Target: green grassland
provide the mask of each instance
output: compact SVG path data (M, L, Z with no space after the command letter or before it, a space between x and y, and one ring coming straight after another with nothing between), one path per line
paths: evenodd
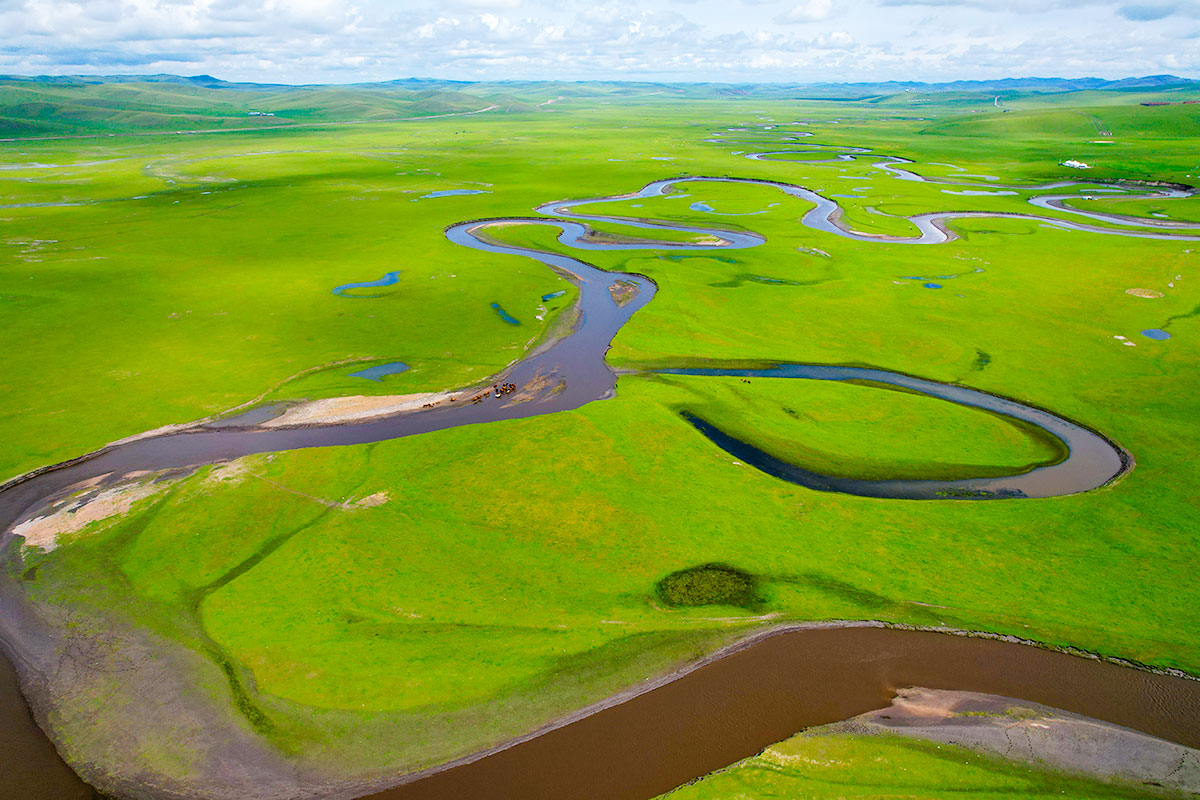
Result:
M737 798L803 798L807 800L865 798L904 798L908 800L949 800L960 797L1010 799L1054 796L1093 800L1104 798L1174 797L1175 793L1129 785L1115 785L1046 771L991 758L954 745L942 745L890 735L859 735L831 733L796 736L715 774L663 796L672 800L733 800Z
M728 252L568 251L547 227L505 226L491 235L654 279L659 293L616 337L608 361L623 372L615 398L568 413L358 446L265 455L171 480L128 514L23 558L21 586L43 607L86 633L122 629L179 658L218 709L298 761L352 777L426 767L520 734L776 621L865 618L996 631L1200 673L1197 467L1200 323L1195 244L1094 235L1023 220L979 219L952 223L961 238L939 247L857 242L800 227L807 203L766 187L690 183L677 189L691 198L626 200L581 209L752 230L768 239L762 247ZM625 194L663 176L726 175L800 183L824 194L866 194L844 219L863 231L906 233L903 215L956 208L1032 212L1024 197L964 197L882 175L870 162L789 165L729 155L752 146L703 143L715 129L807 119L813 142L861 146L915 160L919 174L954 175L938 161L1021 185L1078 177L1061 159L1097 161L1088 179L1189 180L1196 106L1069 108L1069 95L1051 110L967 113L947 104L908 120L877 104L742 100L572 100L541 111L310 130L4 144L0 185L0 317L12 343L0 381L3 476L75 456L118 438L257 402L451 388L492 376L542 338L575 298L571 285L534 261L451 246L441 231L458 220L524 215L548 200ZM735 462L680 418L685 409L809 469L858 476L955 476L1016 469L1062 456L1053 441L988 414L872 385L642 375L652 366L703 360L870 365L982 389L1040 406L1099 430L1133 453L1138 467L1113 486L1080 496L989 503L884 501L806 491ZM100 677L60 712L63 751L82 764L121 721L111 682ZM657 586L673 572L721 563L754 578L755 602L697 606L663 604ZM870 786L877 755L933 776L938 759L915 744L831 742L850 779ZM986 797L1087 787L998 767L950 777ZM185 743L138 750L139 766L167 776L189 771ZM398 283L338 298L331 288L400 270ZM396 359L413 368L375 384L348 373ZM779 776L818 797L836 784L826 775ZM1086 116L1101 116L1119 144L1090 146ZM1156 343L1137 334L1171 319L1173 339ZM431 190L481 188L487 194L420 199ZM1146 209L1112 197L1104 209L1137 214ZM495 301L523 323L504 324L489 303ZM716 216L688 208L698 200L731 215ZM1157 300L1128 295L1129 287L1164 292ZM935 779L911 792L943 797ZM646 236L626 226L598 225L608 233ZM347 505L383 493L384 504Z
M208 86L153 83L52 84L0 79L0 138L67 137L114 134L189 131L231 131L305 125L345 124L471 112L500 102L511 109L514 100L495 94L484 97L457 91L394 88L372 92L340 87L266 87L251 91L232 91ZM518 108L526 109L529 105L517 101Z
M802 464L821 474L873 479L895 478L952 479L990 474L1010 474L1064 457L1061 443L1036 429L1018 427L988 413L963 407L939 408L944 404L932 398L879 386L795 381L786 379L755 379L747 386L735 378L663 378L656 379L682 389L678 408L704 419L720 419L722 431L792 463ZM915 438L911 429L893 423L903 418L920 425L921 435ZM937 420L933 426L920 420Z

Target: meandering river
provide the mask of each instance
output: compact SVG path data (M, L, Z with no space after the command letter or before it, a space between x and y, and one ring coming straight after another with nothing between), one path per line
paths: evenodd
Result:
M1121 724L1192 746L1200 745L1200 682L1144 672L1015 644L921 632L852 627L842 630L796 631L763 638L630 699L500 751L376 796L380 798L545 797L646 798L736 760L810 725L842 719L885 704L893 690L909 685L976 690L1028 699ZM759 246L765 239L751 232L598 213L597 204L666 195L682 183L721 182L769 187L813 204L799 223L810 229L859 241L938 245L955 238L946 223L960 218L1008 216L1104 235L1200 241L1200 235L1168 232L1197 225L1070 210L1061 194L1032 198L1033 205L1073 213L1123 229L1030 214L939 212L910 217L917 234L904 238L861 233L842 223L839 203L802 186L757 179L690 177L656 181L629 195L545 203L534 217L462 222L445 229L449 242L496 254L533 258L579 286L579 324L567 334L538 348L493 380L523 386L553 387L522 403L486 390L482 401L453 403L364 421L271 428L256 414L127 442L0 486L0 529L5 531L64 490L98 476L199 465L265 452L380 441L454 427L567 411L613 395L617 377L604 360L607 349L620 328L655 296L656 287L647 277L599 270L580 258L499 243L487 235L489 225L514 222L555 227L561 243L578 252L604 249L708 252ZM663 368L657 372L802 380L863 380L888 384L1037 426L1066 444L1067 459L1009 476L948 481L856 480L819 475L733 438L708 421L690 417L700 435L768 474L817 490L911 500L1033 498L1088 491L1114 480L1132 461L1099 433L1031 405L961 386L944 384L886 370L773 362L752 370L719 366ZM34 727L5 726L25 744L0 752L0 793L37 798L21 765L40 764L52 797L87 796L87 787L68 773ZM0 617L0 641L31 687L48 664L10 613ZM603 242L590 237L588 222L610 222L648 231L644 242ZM875 166L902 180L925 180L897 166L906 160L876 156ZM711 245L653 241L655 231L711 237ZM12 685L0 698L4 713L25 714ZM25 601L15 586L0 586L0 598L8 611ZM622 280L639 291L619 305L609 289ZM811 150L750 153L757 159ZM835 158L849 161L868 151L861 148Z

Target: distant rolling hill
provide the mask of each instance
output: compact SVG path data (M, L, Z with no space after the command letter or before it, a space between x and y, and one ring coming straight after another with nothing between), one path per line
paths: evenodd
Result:
M916 110L928 105L973 107L992 102L1037 104L1042 99L1076 92L1094 105L1125 104L1141 100L1178 100L1200 97L1200 82L1169 75L1109 80L1094 78L1020 78L942 83L898 82L825 84L754 83L750 84L607 81L524 81L470 82L417 78L363 84L294 86L231 82L208 76L153 75L0 77L0 138L92 135L118 133L270 128L289 125L377 121L477 111L494 105L503 114L552 110L547 102L561 99L618 102L655 98L708 100L737 99L807 100L880 104Z
M249 91L236 84L207 86L196 79L177 80L80 82L0 78L0 138L10 138L188 130L264 128L293 124L386 120L475 111L496 103L483 96L433 88L372 90L350 87L255 87ZM509 110L526 110L527 104L519 103L505 102Z

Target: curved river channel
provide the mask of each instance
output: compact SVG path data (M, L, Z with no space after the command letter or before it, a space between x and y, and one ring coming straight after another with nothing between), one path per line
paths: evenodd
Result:
M604 710L588 710L570 723L376 796L380 798L520 797L647 798L753 753L807 726L841 719L885 705L895 689L910 685L975 690L1027 699L1120 724L1195 747L1200 745L1200 682L1139 671L1020 644L914 631L851 626L843 629L775 632ZM494 253L534 258L578 286L579 323L568 334L539 347L493 380L519 387L553 387L522 403L482 387L462 390L455 402L363 421L284 427L265 426L260 412L114 446L0 486L0 529L5 531L72 487L89 479L217 462L256 453L373 442L455 427L566 411L613 395L617 377L604 360L615 333L654 296L657 287L644 276L603 271L578 258L498 243L486 235L489 225L518 223L553 226L561 243L575 250L709 251L756 247L765 241L754 233L598 214L596 204L668 194L680 183L731 182L769 187L814 204L799 222L807 228L860 241L937 245L955 238L945 223L958 218L1008 216L1099 234L1198 241L1200 235L1169 232L1187 224L1075 211L1062 203L1067 194L1031 198L1035 206L1082 215L1089 223L1025 214L942 212L914 216L915 236L894 237L856 232L842 223L837 202L800 186L764 180L688 177L653 182L632 195L549 203L536 209L541 216L461 222L444 231L454 244ZM768 379L852 381L892 385L1036 426L1065 443L1067 458L1014 475L949 481L859 480L821 475L773 457L696 416L684 415L713 444L768 474L816 490L909 500L1038 498L1083 492L1105 485L1128 469L1132 460L1102 435L1042 409L958 385L943 384L881 369L772 362L757 369L689 366L654 370L664 374L740 376ZM38 797L29 784L10 783L2 775L27 775L31 763L48 782L62 772L62 784L45 797L87 796L32 725L19 746L0 754L0 792ZM0 641L28 680L35 681L39 667L20 642L28 633L15 621L18 590L0 585ZM657 231L715 236L719 243L694 244L654 241L603 243L590 237L589 220ZM879 156L873 165L902 180L925 180L896 166L906 160ZM26 713L11 685L0 704L8 715ZM804 150L751 153L746 157L763 159ZM1143 228L1132 230L1098 226L1094 222ZM1070 184L1058 183L1030 189L1056 189ZM1189 195L1176 189L1155 197Z

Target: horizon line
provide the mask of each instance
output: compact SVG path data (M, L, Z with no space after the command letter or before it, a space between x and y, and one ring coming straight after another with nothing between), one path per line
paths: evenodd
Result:
M403 77L330 83L322 82L291 83L225 79L206 73L189 74L161 72L53 73L30 74L10 73L0 74L0 81L35 81L51 79L91 79L172 77L187 81L209 81L224 84L270 87L302 88L322 86L364 86L406 82L439 82L471 85L502 84L639 84L693 86L711 85L726 86L752 86L806 87L905 84L919 86L938 86L952 84L978 84L1029 81L1098 81L1108 84L1139 80L1168 79L1184 83L1200 83L1200 78L1191 78L1168 73L1129 75L1119 78L1103 78L1093 75L1081 75L1072 77L1031 75L988 78L957 78L934 81L896 78L879 80L827 81L756 81L752 80L730 81L682 79L614 78L556 78L544 79L522 78L504 78L488 80L464 79L414 75Z

